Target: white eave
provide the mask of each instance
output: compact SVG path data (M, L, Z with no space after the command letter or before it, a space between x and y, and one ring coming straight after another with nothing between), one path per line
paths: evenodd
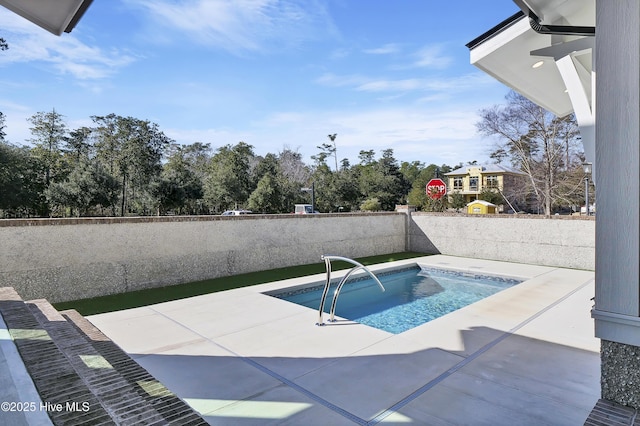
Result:
M5 7L10 10L35 24L56 35L60 35L64 32L70 32L74 27L93 0L0 0L0 5Z
M569 53L582 74L583 85L588 97L591 97L591 49L584 48L594 37L540 34L532 29L528 16L521 11L468 44L471 63L519 93L553 113L561 117L573 112L573 106L564 81L556 63L557 56ZM546 24L573 26L595 26L594 0L514 0L517 5L530 8ZM542 63L534 67L540 60ZM586 38L591 40L579 41Z

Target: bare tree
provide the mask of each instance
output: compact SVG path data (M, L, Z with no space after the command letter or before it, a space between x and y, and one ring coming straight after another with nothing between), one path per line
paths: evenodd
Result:
M282 150L277 155L279 165L285 178L298 184L307 182L311 176L311 172L308 166L303 161L302 156L297 149L293 150L285 145Z
M550 215L553 206L566 199L569 194L564 193L565 189L573 185L567 185L567 180L575 180L575 173L571 172L580 165L582 152L578 148L578 129L574 115L559 118L515 92L510 92L506 97L507 105L498 105L479 111L481 119L476 125L480 134L496 139L496 148L491 155L498 163L505 159L509 159L513 167L525 173L528 177L528 190L534 194L545 215Z

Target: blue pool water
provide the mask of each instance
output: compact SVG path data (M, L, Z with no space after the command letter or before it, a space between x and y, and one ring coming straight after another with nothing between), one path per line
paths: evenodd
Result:
M406 331L487 297L521 282L517 279L471 274L432 268L413 267L376 275L387 290L383 292L371 278L350 280L342 287L336 308L336 315L341 317L396 334ZM295 303L318 310L324 285L314 287L282 292L270 295ZM329 313L333 294L338 282L333 282L326 299L324 312ZM327 314L324 321L328 320Z

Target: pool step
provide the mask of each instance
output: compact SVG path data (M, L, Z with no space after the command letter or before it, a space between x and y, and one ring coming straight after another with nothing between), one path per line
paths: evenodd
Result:
M167 389L142 367L132 359L119 347L90 322L75 310L68 310L60 312L68 321L76 327L87 340L105 359L111 365L130 383L135 384L135 388L140 396L168 421L175 424L204 425L208 424L187 404Z
M207 424L200 416L181 400L173 395L148 373L78 313L74 311L59 312L45 299L24 302L12 288L0 288L0 311L26 368L34 383L51 420L55 425L72 424L112 425L190 424L201 425Z
M78 331L73 325L69 322L51 305L43 299L26 302L31 312L53 341L72 368L107 412L116 424L151 424L161 422L162 418L158 413L143 400L127 380L122 377L118 370L106 362L104 358ZM65 402L84 403L83 399L69 398ZM93 410L91 404L88 411Z
M3 288L0 303L0 312L29 374L33 381L44 405L52 408L46 410L54 424L69 424L78 418L82 421L94 424L114 424L109 415L75 370L67 358L60 350L54 341L33 314L30 308L17 294L13 289ZM90 403L91 411L78 413L66 409L66 403L76 401ZM65 408L61 410L56 409L61 406ZM34 401L24 401L30 403Z

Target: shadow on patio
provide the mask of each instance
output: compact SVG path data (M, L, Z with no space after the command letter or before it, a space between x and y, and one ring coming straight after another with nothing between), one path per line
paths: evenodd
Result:
M170 390L198 411L212 424L374 424L378 423L524 425L569 425L582 424L599 398L599 353L482 327L461 331L462 342L477 341L477 336L496 336L490 342L469 356L436 348L401 354L353 355L342 357L323 358L253 357L203 355L208 352L219 352L218 344L205 339L159 354L140 354L131 356Z

